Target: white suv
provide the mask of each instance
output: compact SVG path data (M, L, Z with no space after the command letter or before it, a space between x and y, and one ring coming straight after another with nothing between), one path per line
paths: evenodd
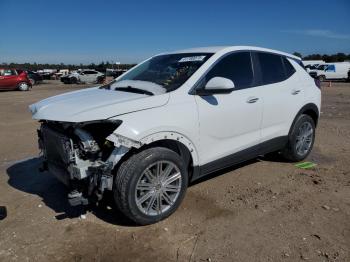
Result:
M286 53L263 48L243 46L199 48L158 55L143 62L107 85L64 94L48 98L30 106L34 119L40 120L39 143L44 159L43 170L47 169L72 189L68 197L72 205L85 204L92 199L101 199L105 191L112 191L118 208L128 217L139 224L150 224L166 218L179 207L189 183L212 172L270 152L278 152L291 161L302 161L311 151L315 137L315 130L320 112L321 93L319 84L309 76L302 66L300 58Z

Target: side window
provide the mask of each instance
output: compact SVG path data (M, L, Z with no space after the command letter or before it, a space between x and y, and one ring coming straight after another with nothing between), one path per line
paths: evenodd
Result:
M250 52L241 52L237 53L233 53L223 58L210 70L206 76L206 82L208 82L211 78L216 77L224 77L232 80L235 85L235 89L241 89L245 88L252 87L254 82L254 76L252 67L251 58Z
M283 61L281 56L279 55L267 53L257 53L257 56L259 60L262 77L262 81L264 85L280 82L286 79L284 69Z
M285 78L287 79L293 75L296 71L294 67L292 65L288 60L286 57L283 57L282 59L284 64L285 72Z
M330 66L329 64L327 68L326 71L331 72L335 72L335 65L331 64Z
M5 69L3 72L3 76L12 76L17 75L16 71L11 69Z

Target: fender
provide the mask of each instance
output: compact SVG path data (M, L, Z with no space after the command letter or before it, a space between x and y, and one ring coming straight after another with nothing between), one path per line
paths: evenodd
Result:
M288 135L290 135L290 133L298 117L305 112L310 111L312 111L315 115L315 126L317 126L318 121L320 113L320 112L317 106L313 103L309 103L305 105L304 105L298 112L295 117L290 128Z
M184 145L189 151L192 157L193 162L193 166L198 164L198 154L196 149L193 143L185 136L179 133L175 132L168 131L164 131L162 132L158 132L151 135L144 137L139 141L143 144L149 144L156 141L165 140L172 140L177 141Z
M134 140L128 137L119 134L117 129L110 135L106 139L114 143L115 146L119 148L120 147L132 148L132 147L136 148L140 148L144 145L150 144L157 141L166 140L173 140L179 142L185 146L188 150L191 155L194 167L199 161L198 157L198 153L192 141L184 135L177 132L167 131L163 131L151 134L144 137L139 140Z

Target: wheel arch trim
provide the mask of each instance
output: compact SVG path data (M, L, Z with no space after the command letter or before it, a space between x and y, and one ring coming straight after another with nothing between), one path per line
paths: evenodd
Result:
M298 117L306 112L310 112L310 111L314 113L316 117L312 119L315 121L315 126L317 126L320 113L319 109L316 104L312 103L307 103L309 104L304 105L298 112L294 118L294 119L290 128L289 133L289 135ZM313 117L312 115L311 117Z
M151 144L151 143L160 141L165 140L172 140L180 143L185 147L187 148L192 158L193 164L194 165L198 165L199 162L198 153L192 141L184 135L177 132L167 131L161 131L163 132L158 132L147 136L141 139L140 138L140 143L143 144Z
M199 161L198 152L194 145L192 141L184 135L180 133L171 131L162 131L150 134L140 139L136 140L131 138L127 136L122 135L116 132L114 132L106 138L108 140L114 143L115 147L119 147L122 146L128 148L134 148L138 149L144 146L144 145L148 145L155 142L170 140L175 141L183 145L188 151L192 158L193 165L198 165Z

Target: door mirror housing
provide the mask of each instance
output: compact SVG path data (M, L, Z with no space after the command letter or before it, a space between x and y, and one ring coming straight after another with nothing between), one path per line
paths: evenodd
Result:
M221 77L214 77L208 81L204 88L198 89L196 90L196 94L199 95L206 96L204 95L223 94L227 94L232 92L233 91L235 87L233 81L227 78Z

